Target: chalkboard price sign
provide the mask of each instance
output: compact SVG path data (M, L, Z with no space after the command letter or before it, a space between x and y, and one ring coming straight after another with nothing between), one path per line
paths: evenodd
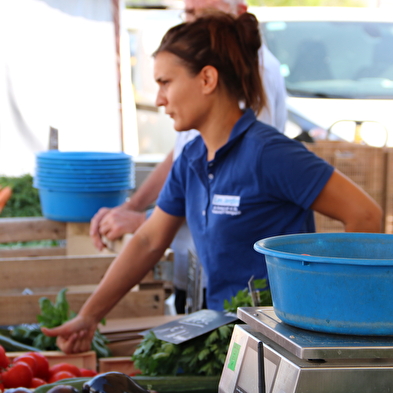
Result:
M192 339L215 329L219 327L235 321L238 319L235 314L222 311L206 310L200 310L171 322L159 326L142 332L139 334L145 335L152 330L158 339L176 344L179 344Z

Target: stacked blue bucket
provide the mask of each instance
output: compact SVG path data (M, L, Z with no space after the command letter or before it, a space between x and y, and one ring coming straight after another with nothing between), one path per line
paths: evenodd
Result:
M111 208L122 204L128 196L130 191L135 187L135 172L132 157L124 153L98 152L63 152L55 150L50 150L36 154L36 173L34 179L34 185L39 191L41 206L44 217L55 221L74 222L89 222L96 212L102 207L107 207Z

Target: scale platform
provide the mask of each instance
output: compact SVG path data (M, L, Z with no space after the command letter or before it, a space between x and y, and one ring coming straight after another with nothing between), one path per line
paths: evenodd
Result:
M290 326L279 319L274 312L273 307L238 307L237 317L246 324L236 325L232 337L219 385L219 393L369 393L374 392L385 393L393 392L393 336L349 336L314 332Z

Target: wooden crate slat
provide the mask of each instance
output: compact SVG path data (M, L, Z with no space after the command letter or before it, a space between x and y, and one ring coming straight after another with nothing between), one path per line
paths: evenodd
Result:
M40 240L61 240L66 238L66 223L48 220L42 217L24 217L22 218L2 218L0 221L0 243L17 242Z
M16 258L0 258L0 293L9 290L22 290L25 288L60 287L65 287L71 285L98 284L114 258L114 255L96 255L92 256L72 256Z
M58 247L39 247L27 248L29 247L24 248L4 249L0 249L0 258L9 258L28 257L51 256L66 256L66 248L60 246Z
M131 291L125 295L115 307L108 313L107 318L122 318L160 315L164 315L164 298L165 294L163 289L157 289L153 290ZM11 325L25 323L37 323L36 316L40 314L39 301L43 294L35 294L33 295L0 296L0 325ZM92 292L79 292L67 293L67 298L71 311L78 312ZM44 295L54 303L57 293L53 293Z

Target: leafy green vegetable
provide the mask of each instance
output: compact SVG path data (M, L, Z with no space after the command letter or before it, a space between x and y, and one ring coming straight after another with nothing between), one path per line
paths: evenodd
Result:
M249 307L253 306L251 295L249 293L247 287L237 293L236 296L231 298L230 301L226 300L224 302L224 309L229 312L233 312L235 313L238 307ZM272 304L271 292L267 287L267 279L261 279L259 280L255 280L254 283L255 289L258 290L259 302L259 306L271 306Z
M0 217L27 217L42 216L42 212L40 203L38 190L33 187L33 179L31 175L27 174L20 177L10 177L0 176L0 187L4 187L8 186L12 188L12 195L2 211Z
M220 327L210 332L180 344L174 344L158 339L152 330L146 335L134 353L132 357L136 368L140 369L143 375L155 376L172 375L199 375L210 376L219 375L222 371L234 324L228 324Z
M38 324L22 324L15 327L11 332L11 338L25 344L30 345L41 350L58 350L56 343L56 337L48 337L41 332L41 327L44 326L50 328L59 326L77 315L69 309L69 304L66 298L66 293L68 289L64 288L58 293L54 304L48 298L44 297L39 299L41 314L37 315ZM97 329L94 335L92 343L92 349L97 353L97 357L107 357L111 355L109 348L107 346L108 341L105 336L100 333L98 329Z
M220 327L210 332L180 344L174 344L158 339L152 331L147 334L139 345L131 358L134 362L135 366L146 376L165 376L174 375L215 376L221 374L225 361L227 352L234 326L232 323ZM236 312L237 307L244 307L252 305L251 297L247 289L238 292L236 296L224 302L224 309L228 312ZM254 285L259 289L258 293L261 305L271 305L271 296L266 284L266 280L255 280Z

